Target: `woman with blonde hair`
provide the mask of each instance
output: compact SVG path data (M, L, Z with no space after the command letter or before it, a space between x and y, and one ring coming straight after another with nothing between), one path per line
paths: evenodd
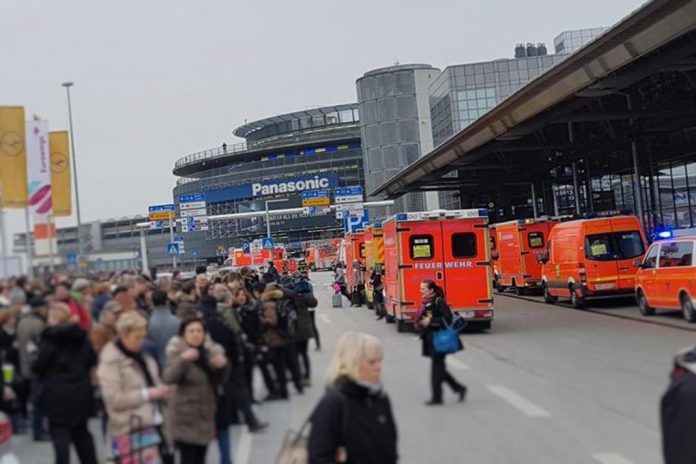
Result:
M383 346L377 338L371 335L355 332L348 332L339 339L337 349L327 373L328 389L309 419L312 425L309 440L309 464L349 463L372 464L392 464L398 461L396 424L393 417L390 402L381 385L381 376L383 353Z
M159 452L164 463L174 462L162 437L163 413L163 401L169 397L170 389L161 382L157 361L142 348L147 335L147 320L136 311L122 313L115 324L117 339L108 342L101 351L97 375L108 417L107 432L109 447L117 453L121 452L117 445L115 450L113 444L118 444L135 432L153 427L159 435ZM123 460L133 457L125 455Z

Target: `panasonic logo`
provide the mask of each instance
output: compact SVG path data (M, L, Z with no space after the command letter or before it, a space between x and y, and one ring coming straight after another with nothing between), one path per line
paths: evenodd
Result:
M268 195L298 192L308 190L327 188L330 186L329 178L316 176L312 178L300 180L274 183L267 184L255 183L252 184L252 196L255 197L259 195Z

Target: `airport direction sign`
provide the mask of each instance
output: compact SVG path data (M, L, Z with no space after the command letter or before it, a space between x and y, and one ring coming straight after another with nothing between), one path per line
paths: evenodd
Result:
M198 194L179 195L179 217L183 220L182 231L185 233L208 230L207 213L207 207L205 194L197 193Z
M301 193L302 201L302 206L307 207L326 206L330 205L330 195L328 190L316 190L312 191L305 191Z
M362 202L364 198L363 188L359 186L353 186L355 187L336 188L334 192L335 200L337 204L349 203Z
M149 221L167 221L172 218L175 214L176 208L174 204L164 204L160 205L153 205L148 207L148 215Z

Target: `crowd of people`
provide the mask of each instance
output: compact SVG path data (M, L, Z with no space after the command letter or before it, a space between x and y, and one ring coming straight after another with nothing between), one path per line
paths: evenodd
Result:
M173 463L176 453L185 464L204 463L209 443L217 441L221 464L231 464L230 425L245 423L252 434L269 426L258 418L252 404L289 399L288 379L298 395L311 385L310 339L316 340L316 350L321 348L313 311L318 304L308 277L304 273L282 274L270 263L263 275L249 267L236 272L210 276L200 267L195 278L183 280L181 274L155 279L135 273L106 274L76 278L59 272L44 279L13 278L0 283L0 359L3 368L0 408L10 418L14 434L31 433L34 441L52 441L57 464L69 463L72 444L82 464L99 462L94 439L87 425L89 418L101 416L106 457L124 463L136 455L141 462ZM267 394L262 398L254 397L254 372L259 369Z

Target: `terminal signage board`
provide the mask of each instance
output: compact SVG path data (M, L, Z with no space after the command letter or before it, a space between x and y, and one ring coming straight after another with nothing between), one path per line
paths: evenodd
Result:
M306 208L309 207L324 207L330 205L330 198L328 190L317 190L313 191L308 191L302 192L302 206Z
M182 232L187 233L199 231L204 231L208 230L206 195L199 193L179 196L179 215L182 220Z
M161 205L153 205L148 207L148 215L149 221L167 221L172 218L176 209L174 204L163 204Z
M340 188L335 189L335 201L337 204L348 203L355 203L363 201L363 188L360 186L356 186L352 187Z

